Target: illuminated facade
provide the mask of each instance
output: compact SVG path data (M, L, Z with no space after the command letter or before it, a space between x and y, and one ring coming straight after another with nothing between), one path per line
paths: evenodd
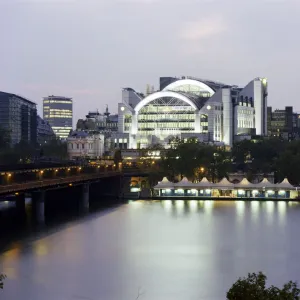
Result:
M129 134L129 148L145 148L152 144L163 144L166 148L171 137L178 137L184 139L191 137L197 137L199 141L219 143L230 146L237 140L257 135L267 135L267 80L263 78L256 78L243 88L216 82L189 77L176 78L164 77L160 79L161 85L160 90L145 97L130 88L123 89L122 103L118 104L118 134Z
M49 96L44 98L43 99L43 119L49 123L57 137L62 139L66 139L72 129L73 115L73 107L72 98L63 97L59 96Z

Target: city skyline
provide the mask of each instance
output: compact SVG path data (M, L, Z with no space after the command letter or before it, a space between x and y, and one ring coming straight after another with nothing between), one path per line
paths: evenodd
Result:
M157 90L159 86L157 79L161 76L176 76L187 75L222 81L243 86L250 77L266 76L269 82L269 105L279 109L288 104L300 110L297 100L297 78L296 71L299 66L298 54L300 47L296 32L300 22L298 18L300 3L292 0L280 1L245 1L242 7L238 1L199 1L143 0L103 1L99 3L91 0L88 5L75 0L17 1L0 0L1 34L5 46L0 51L0 62L5 71L0 74L0 90L22 95L38 104L38 112L42 116L42 98L48 95L55 94L74 98L74 121L83 117L90 110L104 111L107 103L112 114L117 111L117 104L122 97L121 88L130 87L145 93L147 84L154 85Z

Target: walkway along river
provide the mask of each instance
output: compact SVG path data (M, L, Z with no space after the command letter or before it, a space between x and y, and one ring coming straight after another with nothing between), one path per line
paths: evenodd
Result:
M69 300L74 299L103 300L136 299L139 287L142 294L139 299L144 300L180 300L193 299L217 300L225 299L227 290L237 278L251 272L264 271L268 276L271 284L281 285L287 280L300 280L300 243L298 236L300 225L300 204L294 202L222 201L186 201L176 200L146 201L138 200L115 206L107 207L103 204L101 209L91 206L92 213L74 217L74 212L64 213L62 222L56 212L49 216L45 226L41 228L35 227L27 221L22 225L23 235L18 227L18 235L13 234L13 230L1 223L1 244L6 247L0 258L0 271L8 275L4 290L0 292L0 299L21 300Z

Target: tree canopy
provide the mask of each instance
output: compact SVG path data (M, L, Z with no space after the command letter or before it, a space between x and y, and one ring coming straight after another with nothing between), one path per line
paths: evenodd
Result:
M259 173L266 175L270 173L274 173L276 183L287 177L293 185L300 184L300 174L295 166L300 164L300 141L296 140L292 141L287 141L277 138L249 140L245 140L235 143L231 149L210 144L200 142L195 138L191 138L185 141L178 138L172 138L169 143L170 148L162 152L162 159L159 164L161 169L165 176L172 180L176 178L180 179L185 176L192 180L199 180L205 176L214 181L220 180L229 172L244 172L250 180L252 176Z
M257 273L248 274L248 277L240 278L236 281L227 293L227 300L295 300L300 299L300 290L298 287L297 283L290 281L284 285L282 289L274 286L266 287L266 283L267 277L261 272Z

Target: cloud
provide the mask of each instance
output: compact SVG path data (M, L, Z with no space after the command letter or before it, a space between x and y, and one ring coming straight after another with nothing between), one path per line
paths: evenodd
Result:
M225 31L227 30L227 26L223 19L221 17L217 16L213 16L197 21L190 21L185 23L180 31L179 36L182 39L192 41L197 41L203 39L209 38L216 35L220 34Z

